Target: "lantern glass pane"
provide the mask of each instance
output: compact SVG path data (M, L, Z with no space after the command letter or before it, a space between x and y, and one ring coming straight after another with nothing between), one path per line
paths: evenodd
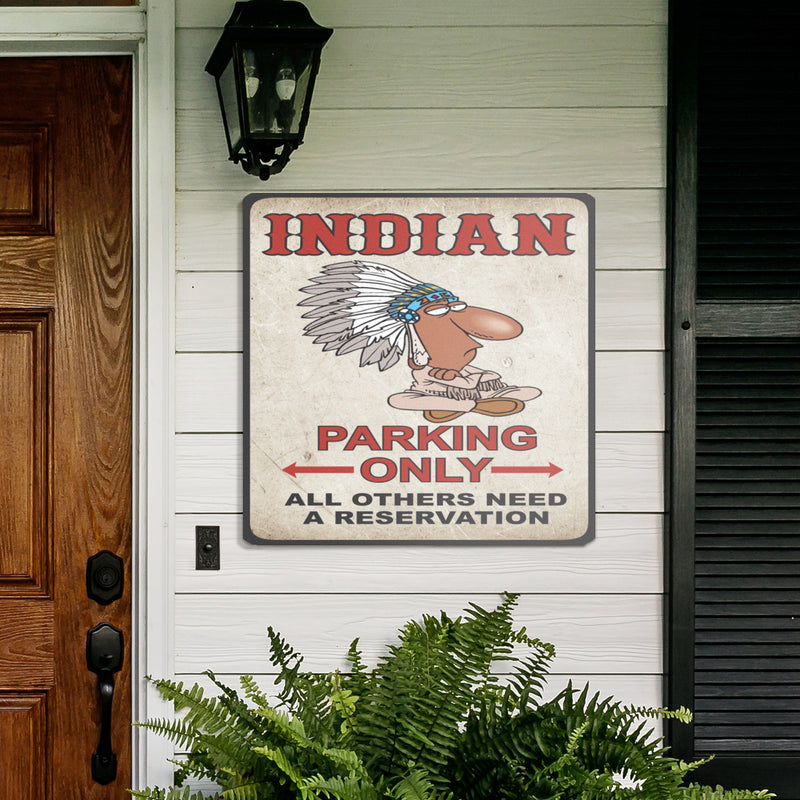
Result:
M311 72L310 53L305 50L280 48L248 48L241 51L243 79L247 103L247 124L250 136L284 139L298 136Z
M234 72L234 61L229 61L218 80L219 88L229 140L229 146L232 153L237 152L241 146L242 136L238 110Z

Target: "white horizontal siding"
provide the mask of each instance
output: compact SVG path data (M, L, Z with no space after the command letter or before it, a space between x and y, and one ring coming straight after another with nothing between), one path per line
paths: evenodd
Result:
M654 271L604 271L596 275L595 324L596 347L598 351L615 350L664 350L663 316L664 298L664 273ZM193 272L177 274L176 347L178 352L242 352L242 272Z
M596 349L600 351L609 350L664 350L664 328L665 278L663 272L607 272L596 273L595 325Z
M242 272L214 272L196 273L179 273L176 277L176 348L178 352L242 352Z
M304 667L312 671L327 671L346 667L345 655L352 640L358 638L367 663L374 663L383 648L407 619L441 610L457 615L470 601L492 608L498 600L497 592L488 596L473 592L465 596L436 594L370 595L367 603L363 594L275 594L179 595L176 599L177 620L175 651L176 673L195 673L208 668L215 672L251 673L268 671L266 627L273 626L304 655ZM552 594L521 597L514 619L531 634L555 644L557 652L552 671L562 674L655 674L661 669L660 598L653 595L607 595Z
M308 656L308 667L326 669L337 667L351 638L360 635L373 657L404 620L423 611L457 610L473 598L489 607L503 589L524 593L518 621L559 647L556 677L590 679L599 690L636 704L660 705L663 480L664 216L666 0L503 0L499 3L416 0L394 5L363 0L313 0L307 4L317 22L337 29L325 50L306 141L284 172L264 185L225 160L223 136L212 83L202 67L232 7L222 0L178 0L176 50L178 155L175 401L176 670L191 677L209 667L223 674L268 673L264 629L271 623ZM257 193L585 191L596 197L596 441L597 537L586 546L471 545L249 545L241 539L242 198ZM194 570L194 527L220 525L222 569L208 572Z
M471 108L518 109L557 106L663 106L665 102L665 41L658 27L513 28L499 32L504 46L497 48L498 34L489 27L466 27L449 30L445 47L440 28L351 28L337 31L323 50L323 65L314 89L313 110L362 108L367 119L376 108ZM218 28L179 30L176 42L177 109L216 108L217 98L214 79L203 68L219 36Z
M598 270L663 270L665 262L664 190L597 189L588 184L572 186L588 192L596 199L596 266ZM244 190L212 190L180 192L177 198L177 263L179 271L236 271L242 269L242 202ZM251 180L247 185L250 192L272 190L273 186ZM554 193L571 191L568 187L552 188ZM231 174L236 175L234 165L227 164ZM275 184L275 192L284 191ZM539 188L534 184L527 188L533 190Z
M664 361L662 352L601 352L596 354L595 385L596 427L597 432L648 431L660 431L664 429L665 412L664 405Z
M665 117L663 108L536 108L504 113L486 108L442 110L419 108L412 113L406 109L326 110L313 111L303 144L278 180L272 179L271 191L308 191L310 186L317 192L368 191L377 187L399 191L494 190L548 190L554 187L652 188L665 186L663 137ZM177 185L180 190L202 190L211 186L238 189L244 194L261 188L239 167L224 160L224 140L218 109L178 111L177 116Z
M664 429L663 376L663 354L659 352L634 352L598 352L596 359L596 430L601 431L660 431ZM238 353L213 353L180 353L176 360L176 430L181 433L202 432L243 432L242 407L242 382L243 356Z
M492 593L501 589L523 593L615 593L624 588L625 593L638 594L659 592L662 580L662 526L659 514L598 514L595 541L580 547L461 545L348 545L341 558L327 546L295 544L257 546L242 541L242 516L235 514L188 514L178 516L176 528L176 590L181 593L248 593L335 594L351 592L356 588L364 594L404 592L423 593L435 588L438 594ZM220 571L199 571L195 569L195 525L219 525L222 555Z
M402 3L377 3L372 0L313 0L307 4L316 23L337 28L387 26L402 28L420 26L455 28L461 25L504 26L518 27L551 26L666 25L666 3L661 0L573 0L509 0L488 4L483 0L462 0L455 7L451 0L406 0ZM218 0L176 0L177 27L222 27L230 15L232 4Z
M663 511L663 433L598 433L596 437L597 510L601 512L657 513ZM176 437L175 453L176 463L176 513L242 513L242 434L202 434L181 434ZM346 549L337 553L335 557L346 557Z

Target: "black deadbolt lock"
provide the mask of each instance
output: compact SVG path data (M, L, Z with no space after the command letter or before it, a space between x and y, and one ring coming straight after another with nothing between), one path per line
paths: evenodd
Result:
M86 577L87 593L90 598L103 605L107 605L121 597L124 586L124 568L122 558L107 550L102 550L88 559Z

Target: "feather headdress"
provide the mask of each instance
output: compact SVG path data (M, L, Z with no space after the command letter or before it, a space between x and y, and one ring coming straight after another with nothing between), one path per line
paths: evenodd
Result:
M410 341L410 353L415 363L422 366L428 362L428 355L412 326L419 318L418 310L428 303L443 300L454 303L458 298L447 290L429 283L423 283L393 268L378 263L354 260L324 266L320 275L311 279L313 284L300 290L312 296L300 302L299 306L314 306L302 318L314 320L304 327L305 334L314 337L314 342L323 345L323 350L342 355L361 350L360 366L377 365L382 372L399 361Z

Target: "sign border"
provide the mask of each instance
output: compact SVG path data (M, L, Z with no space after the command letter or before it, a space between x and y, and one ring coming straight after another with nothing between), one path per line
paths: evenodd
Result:
M596 523L595 493L596 489L595 426L596 422L595 401L595 231L595 198L588 193L574 192L333 192L322 193L301 192L255 192L244 196L242 203L243 231L243 273L242 278L243 324L243 461L242 468L243 500L243 540L251 544L284 546L289 545L354 545L377 546L407 545L502 546L582 546L595 539ZM512 540L476 539L383 539L379 540L343 539L265 539L253 533L250 523L250 289L251 208L256 202L268 198L331 198L335 197L404 198L564 198L577 200L585 204L588 212L588 346L588 477L587 495L588 517L587 530L579 537L568 539L516 539Z

